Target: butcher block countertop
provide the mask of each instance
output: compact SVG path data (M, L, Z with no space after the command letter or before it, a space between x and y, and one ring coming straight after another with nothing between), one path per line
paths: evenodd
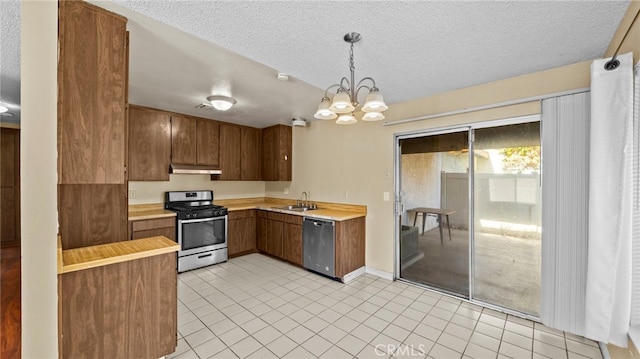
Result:
M128 220L137 220L154 219L161 218L176 217L176 213L172 211L166 210L165 211L164 206L161 202L160 204L150 204L134 205L130 205L128 211Z
M177 243L163 236L156 236L147 238L117 242L93 246L63 250L61 244L60 238L58 236L58 273L60 274L97 267L149 257L178 251L180 248Z
M214 200L214 204L225 206L229 211L233 211L257 209L308 217L338 221L342 221L366 216L367 212L366 206L323 202L310 201L310 203L315 203L319 209L302 212L281 209L277 207L295 204L295 201L284 199L265 197L251 198ZM128 221L170 217L174 217L176 213L162 209L164 204L144 204L140 205L129 205Z

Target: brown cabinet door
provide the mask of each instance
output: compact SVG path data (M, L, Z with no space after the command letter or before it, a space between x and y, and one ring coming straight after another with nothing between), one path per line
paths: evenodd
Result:
M283 256L283 241L284 223L279 221L269 220L268 225L267 253L277 257L282 258Z
M177 164L196 164L196 119L180 116L171 116L171 162Z
M128 47L125 18L82 1L60 1L59 6L58 116L58 184L125 184L125 140L126 128L125 124L126 108Z
M227 246L228 256L232 256L241 252L242 252L242 234L243 219L235 219L233 220L229 219L227 223Z
M248 127L241 127L241 158L240 162L241 166L241 180L262 180L262 135L260 129Z
M240 164L241 144L241 126L220 123L220 166L222 173L218 178L220 180L240 180L241 178Z
M302 266L303 257L302 256L302 227L303 226L289 223L284 223L284 246L283 250L284 254L284 259L297 265Z
M130 106L129 111L129 180L134 181L169 181L169 168L171 156L171 115L165 112L136 106Z
M196 152L197 150L196 160L198 165L202 165L219 166L220 162L219 153L220 125L217 121L205 119L196 119Z
M270 181L291 181L291 168L292 132L291 127L283 125L277 125L263 129L262 144L263 148L262 169L263 180Z
M256 226L257 238L257 249L260 251L267 252L267 248L268 222L269 222L267 218L259 215L258 214ZM261 212L263 211L258 211Z

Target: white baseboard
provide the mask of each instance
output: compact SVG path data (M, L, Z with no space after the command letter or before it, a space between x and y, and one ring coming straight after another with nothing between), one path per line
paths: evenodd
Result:
M375 268L369 267L367 265L366 269L366 273L377 276L384 279L391 281L393 281L393 273L386 272Z
M343 283L347 283L351 281L364 274L365 274L365 267L363 266L345 275L344 276L342 279Z

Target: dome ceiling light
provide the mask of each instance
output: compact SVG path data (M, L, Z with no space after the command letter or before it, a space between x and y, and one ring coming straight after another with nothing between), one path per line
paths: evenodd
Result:
M353 50L354 44L362 38L360 34L352 31L344 36L344 41L350 44L349 69L350 67L350 79L343 77L339 84L332 85L327 88L323 97L314 116L316 119L327 120L332 120L337 118L336 124L353 124L358 122L353 113L359 106L357 97L361 89L367 89L369 92L366 97L365 102L361 109L365 114L362 119L365 121L379 121L386 117L381 113L388 109L379 90L376 86L375 81L370 77L365 77L355 84L355 71ZM337 87L336 93L332 100L328 95L328 90ZM370 81L370 86L365 84Z

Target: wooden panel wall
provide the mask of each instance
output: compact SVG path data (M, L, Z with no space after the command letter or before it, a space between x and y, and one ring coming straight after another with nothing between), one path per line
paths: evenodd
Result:
M127 78L127 50L126 19L95 6L81 1L60 1L59 44L58 91L58 171L60 184L117 183L125 183L125 121Z
M62 323L61 339L63 358L158 358L174 352L177 344L177 288L176 253L169 253L152 257L74 272L66 273L59 276L60 283Z
M63 248L68 249L114 242L126 240L127 236L128 213L127 208L127 185L58 185L59 203L58 202L60 232Z

